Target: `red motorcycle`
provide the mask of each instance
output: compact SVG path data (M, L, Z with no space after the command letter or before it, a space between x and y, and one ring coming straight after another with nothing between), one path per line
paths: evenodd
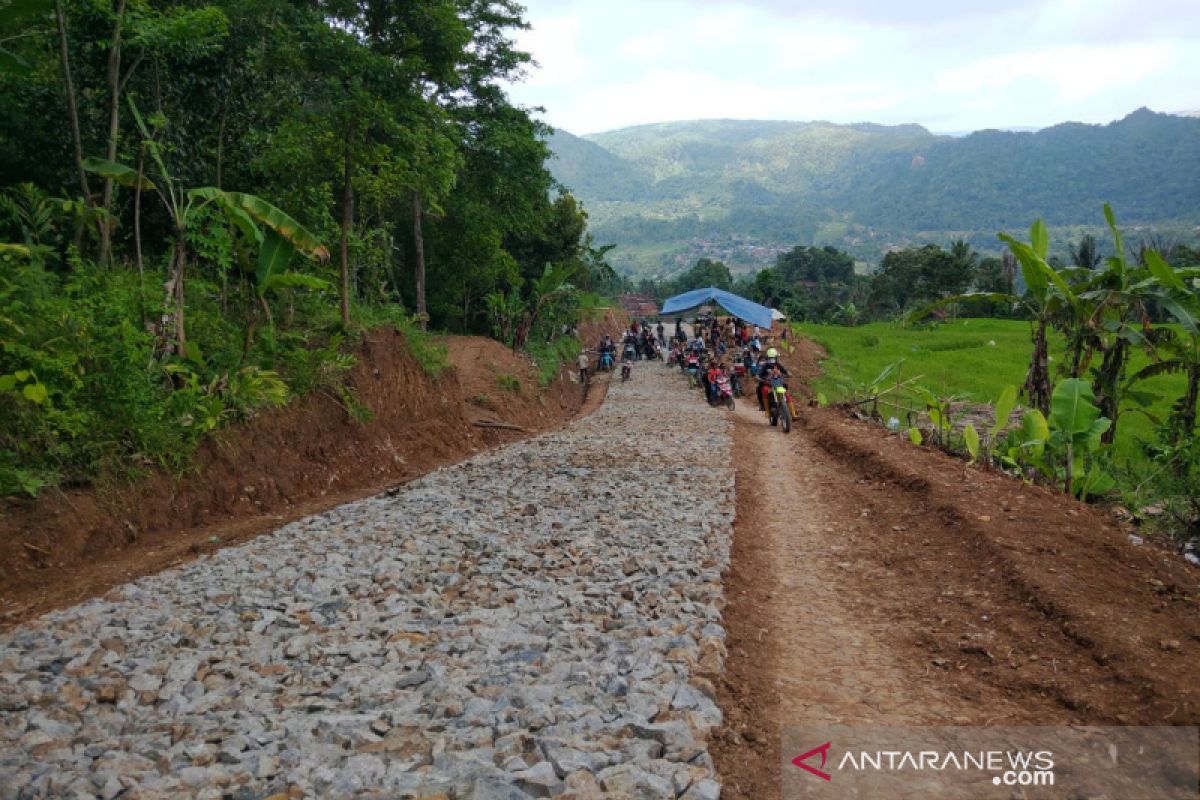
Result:
M715 385L715 404L719 405L723 405L730 410L734 410L735 404L733 389L730 379L727 375L721 374L716 378Z
M697 354L693 352L689 354L684 362L684 370L689 377L689 387L694 387L698 385L701 366L700 360Z
M732 379L732 389L735 397L740 397L744 396L744 389L746 373L746 367L739 362L734 364Z

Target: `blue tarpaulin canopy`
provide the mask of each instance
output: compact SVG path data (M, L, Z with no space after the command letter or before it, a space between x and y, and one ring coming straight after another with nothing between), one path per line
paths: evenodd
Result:
M670 298L665 301L660 312L663 316L685 313L711 302L715 303L731 314L749 323L769 330L772 326L773 318L771 309L732 293L712 287L690 291Z

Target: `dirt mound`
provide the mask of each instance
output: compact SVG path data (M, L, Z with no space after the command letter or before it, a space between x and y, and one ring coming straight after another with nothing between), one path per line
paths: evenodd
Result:
M946 605L947 596L963 613L965 626L932 625L913 630L915 642L953 663L956 671L991 684L1032 689L1056 696L1065 707L1085 713L1090 720L1129 724L1196 724L1200 719L1200 690L1194 682L1194 664L1200 663L1200 572L1166 549L1130 543L1129 533L1102 511L1038 486L1029 486L998 473L973 468L942 452L913 446L881 430L849 420L835 410L812 409L800 421L817 445L896 500L907 500L910 508L884 509L870 553L893 570L930 587L929 601ZM1016 602L1024 606L1020 614L1003 612ZM939 522L932 526L922 522L931 516Z
M603 384L591 390L586 409L581 406L582 390L565 367L549 388L540 389L531 363L494 341L476 337L447 337L446 342L454 368L432 379L410 356L400 333L382 328L365 337L347 384L373 417L368 423L357 422L334 394L319 392L224 431L200 447L193 472L179 477L158 473L127 487L48 492L36 500L9 499L0 508L0 627L11 626L54 607L75 603L132 579L279 527L283 523L390 487L495 444L557 427L577 414L595 407L603 399ZM581 335L598 338L601 330L620 329L615 317L581 326ZM498 380L499 375L519 377L520 391L505 390Z

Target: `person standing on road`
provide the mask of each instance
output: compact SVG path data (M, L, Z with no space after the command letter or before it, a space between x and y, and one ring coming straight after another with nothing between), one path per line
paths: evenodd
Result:
M581 351L578 357L578 362L580 381L581 383L586 385L589 381L590 375L590 362L586 351Z

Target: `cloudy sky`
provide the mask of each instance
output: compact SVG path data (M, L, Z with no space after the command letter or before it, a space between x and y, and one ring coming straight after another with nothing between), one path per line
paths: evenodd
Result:
M808 3L777 0L523 0L533 29L519 35L520 46L532 53L540 66L510 92L516 103L545 107L544 121L581 135L642 123L701 118L823 120L842 122L919 123L942 133L991 127L1046 126L1062 121L1109 122L1141 106L1171 112L1200 109L1200 0L826 0Z

